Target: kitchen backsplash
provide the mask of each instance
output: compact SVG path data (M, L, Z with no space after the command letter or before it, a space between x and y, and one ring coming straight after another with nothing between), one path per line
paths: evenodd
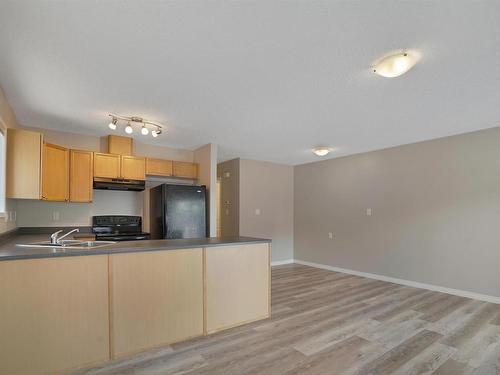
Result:
M141 192L93 190L94 197L92 203L77 203L51 202L32 200L17 200L17 227L58 226L86 226L91 224L91 217L95 215L108 215L112 214L121 215L143 215L143 209L144 193Z

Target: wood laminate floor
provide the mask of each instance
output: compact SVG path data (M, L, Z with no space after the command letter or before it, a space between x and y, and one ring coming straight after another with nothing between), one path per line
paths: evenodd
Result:
M260 374L264 375L297 374L305 375L336 374L416 374L458 375L462 374L489 375L500 374L500 305L334 272L298 265L275 267L272 272L272 318L204 337L177 344L111 363L103 367L79 370L72 374L110 375L115 374L183 374L187 375Z

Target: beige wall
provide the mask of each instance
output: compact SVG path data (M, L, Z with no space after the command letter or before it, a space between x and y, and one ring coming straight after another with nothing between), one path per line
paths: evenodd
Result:
M15 116L1 88L0 89L0 121L8 128L14 128L18 127L17 121ZM0 217L0 233L8 232L16 228L16 224L15 217L11 215L12 220L8 217ZM5 209L7 213L12 212L16 212L16 200L7 199Z
M217 178L220 180L221 196L219 204L221 205L220 209L221 215L220 214L221 237L239 236L239 159L234 159L217 164Z
M94 197L92 203L76 203L50 202L35 200L18 200L17 205L17 221L19 227L48 227L71 226L87 226L91 225L91 216L98 215L107 215L111 214L122 215L137 215L141 216L143 213L143 192L116 191L94 190ZM54 213L60 217L56 221L54 217Z
M240 159L239 166L239 183L240 187L239 198L239 231L241 236L251 236L272 239L272 261L274 262L293 259L293 178L294 172L292 166L249 160ZM255 211L260 209L260 215Z
M216 208L217 200L217 193L216 189L217 175L217 146L213 144L208 144L194 150L194 162L199 163L199 177L198 181L200 185L205 185L207 189L207 208L209 213L208 217L209 223L209 232L211 237L215 237L217 233L216 222L217 206Z
M495 296L500 296L500 127L478 132L424 142L373 152L302 165L295 168L294 231L296 259L381 275ZM372 208L372 216L366 216L366 208ZM328 239L328 232L334 232L334 239Z

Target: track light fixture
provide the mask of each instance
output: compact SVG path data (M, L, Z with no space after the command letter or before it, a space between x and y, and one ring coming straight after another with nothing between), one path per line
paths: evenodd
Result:
M112 130L116 130L117 126L116 123L117 125L117 119L113 117L111 122L108 125L108 127Z
M107 126L112 130L116 130L117 126L118 120L126 121L127 125L125 126L124 130L128 135L133 133L133 123L142 124L141 129L141 135L148 135L152 126L151 134L155 139L158 135L162 134L162 126L161 124L144 119L141 117L135 117L137 116L130 117L113 114L109 114L112 120Z
M125 131L127 134L131 134L133 133L133 129L130 123L131 122L128 122L126 128L125 126Z

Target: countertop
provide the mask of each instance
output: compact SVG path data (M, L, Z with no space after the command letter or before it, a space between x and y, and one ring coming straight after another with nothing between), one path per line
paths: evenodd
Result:
M151 251L172 250L187 248L197 248L262 243L268 243L272 240L249 237L217 237L194 239L156 240L126 241L93 249L54 248L48 247L41 248L37 247L19 247L15 244L26 244L48 240L48 236L39 234L35 235L21 234L9 238L7 242L0 244L0 261L9 260L44 258L93 255Z

